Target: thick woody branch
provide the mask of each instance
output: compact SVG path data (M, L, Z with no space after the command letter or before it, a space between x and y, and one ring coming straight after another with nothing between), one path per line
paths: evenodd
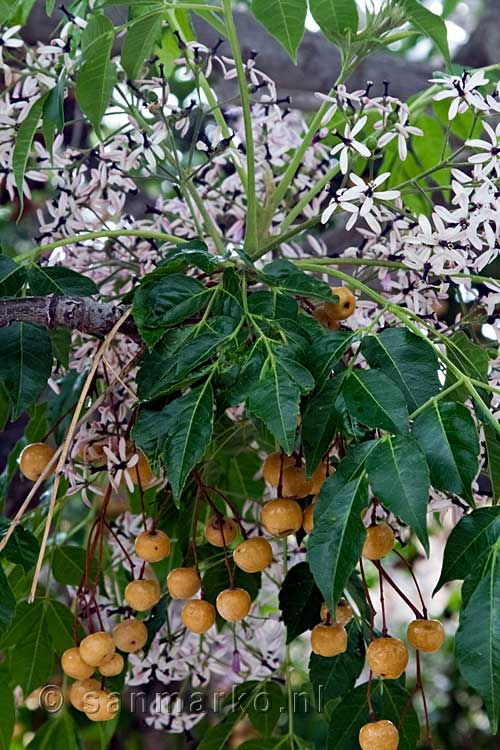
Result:
M26 322L41 325L47 328L64 328L95 336L104 336L108 334L123 314L125 308L109 303L102 303L87 297L68 297L56 295L42 297L6 298L0 300L0 328L14 322ZM129 318L120 330L135 339L139 338L135 324Z

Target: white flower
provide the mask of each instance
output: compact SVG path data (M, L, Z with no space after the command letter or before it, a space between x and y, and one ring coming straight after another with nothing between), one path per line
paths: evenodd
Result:
M354 186L346 190L342 196L341 201L341 207L345 210L352 214L346 226L348 231L354 226L359 216L363 218L374 232L381 233L381 227L376 215L375 204L375 200L379 200L383 201L397 199L400 195L400 191L396 190L377 190L378 187L389 178L391 172L386 172L379 175L373 180L367 183L360 177L353 173L350 176ZM359 201L359 205L352 204L352 201Z
M114 488L118 490L123 478L130 492L134 492L134 484L131 476L129 470L133 468L138 463L139 457L137 453L130 454L126 441L123 437L119 440L117 453L115 455L108 446L104 446L103 450L107 457L108 461L108 469L110 477L110 481Z
M500 123L496 126L495 131L486 121L483 124L491 142L479 139L472 139L465 142L465 145L479 150L482 152L473 154L467 160L474 164L483 164L482 173L486 175L497 167L499 161L500 147L499 143L500 135Z
M20 30L21 26L20 25L16 25L7 29L7 30L0 34L0 67L5 65L3 58L3 48L17 48L23 46L23 40L18 38L13 38L16 33Z
M407 105L401 105L399 109L399 122L395 123L394 128L383 134L379 139L377 145L382 148L397 137L398 143L398 152L401 160L405 161L407 157L407 141L411 135L418 136L423 136L423 131L419 128L412 126L408 124L409 111ZM383 119L374 125L374 129L379 129L385 125Z
M432 83L437 84L441 83L446 87L435 95L434 99L438 101L450 98L452 99L448 113L449 120L453 120L458 113L462 114L470 107L482 111L488 110L488 105L481 93L476 90L479 86L489 83L485 77L483 71L478 71L471 75L465 70L461 77L444 75L443 77L430 80Z
M343 136L337 132L336 133L341 142L334 147L331 151L331 156L340 152L339 162L342 174L347 174L350 153L356 152L368 159L371 154L370 150L361 142L354 138L363 128L367 121L367 117L363 116L356 122L352 128L349 124L346 125Z

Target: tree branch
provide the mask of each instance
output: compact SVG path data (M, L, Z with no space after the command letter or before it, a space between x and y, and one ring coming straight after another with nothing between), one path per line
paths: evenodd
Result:
M26 322L41 325L47 328L64 328L95 336L104 336L110 332L113 327L124 313L124 308L110 303L102 303L88 297L68 297L56 295L41 297L8 298L0 299L0 328L14 322ZM129 318L122 327L121 331L134 339L140 339L135 324Z

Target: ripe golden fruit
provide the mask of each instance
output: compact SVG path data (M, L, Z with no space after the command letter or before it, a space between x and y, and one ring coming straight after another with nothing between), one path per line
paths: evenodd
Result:
M265 460L263 466L263 476L265 481L273 487L278 487L281 470L281 464L283 460L283 471L287 466L292 466L295 462L294 456L287 456L279 452L276 453L269 454Z
M311 494L311 480L307 479L306 474L306 469L304 465L298 466L294 464L286 467L283 471L281 493L283 497L302 498L310 494Z
M246 589L236 588L234 589L227 589L219 593L216 600L216 608L222 618L228 621L237 621L242 619L249 613L251 606L251 597Z
M443 626L439 621L435 620L418 619L410 623L407 630L407 637L409 642L414 648L428 653L432 653L440 649L445 640L445 632Z
M399 732L392 722L385 720L372 722L363 726L360 731L359 736L359 743L362 750L398 750L399 742Z
M339 322L331 317L328 313L326 309L325 304L319 304L314 310L312 314L315 319L324 327L330 330L338 330L339 326Z
M94 722L109 721L114 719L118 713L120 708L119 699L117 694L111 693L105 690L99 690L88 693L86 697L84 708L84 712L89 719Z
M167 534L159 530L153 531L144 531L135 539L135 551L139 558L148 562L160 562L169 556L170 552L170 540Z
M395 541L394 533L388 524L382 523L374 526L370 526L367 530L367 535L362 552L363 557L370 560L380 560L392 551Z
M346 652L348 639L346 630L342 625L336 623L328 625L324 624L319 624L314 627L311 632L311 648L314 653L326 657L331 657L339 655Z
M100 665L99 670L100 674L105 677L113 677L121 674L124 668L124 660L121 654L115 653L113 657L108 661Z
M86 700L89 693L95 692L100 690L100 682L94 679L85 679L83 680L78 680L71 685L69 696L69 700L72 706L78 711L83 712L85 708Z
M37 481L49 462L53 457L55 452L52 447L44 443L38 442L26 446L22 451L19 458L19 467L23 475L28 479L32 481ZM54 474L56 461L46 475L46 478Z
M270 501L265 504L262 510L262 524L271 535L280 537L289 535L296 532L302 526L303 514L301 507L295 500L287 498L279 498Z
M273 557L273 552L270 543L262 537L254 537L245 540L238 545L234 551L233 556L235 564L242 570L249 573L254 573L262 571L271 564Z
M320 464L312 475L311 480L310 494L317 495L320 491L322 486L326 480L329 475L334 473L335 469L327 464L325 461Z
M353 314L356 307L356 299L351 290L346 287L338 287L332 288L331 292L339 297L338 302L324 302L324 308L326 313L330 320L339 321L345 320Z
M185 599L193 597L199 591L201 584L199 576L195 568L187 567L180 567L170 571L167 577L167 588L172 599Z
M85 680L91 677L94 672L94 667L83 660L78 647L74 647L65 651L62 656L61 663L62 668L65 674L77 680Z
M161 600L161 592L160 587L156 580L141 580L130 581L125 590L125 598L128 605L136 611L147 611L156 605Z
M137 463L129 472L134 484L139 485L142 489L146 489L154 482L156 478L152 471L150 464L145 454L140 449L136 451L139 459Z
M148 639L148 631L146 625L141 621L132 618L118 623L113 630L113 638L117 648L126 653L133 653L142 649L145 645Z
M115 644L111 635L103 631L98 631L84 638L80 645L80 656L85 662L93 667L98 667L105 662L112 658L115 652Z
M335 620L336 622L345 626L349 624L353 618L354 614L352 607L346 602L342 601L337 605L336 610Z
M314 509L315 503L311 503L304 509L303 516L303 528L306 534L310 534L314 527Z
M400 639L389 637L382 637L374 640L370 643L367 652L367 661L369 666L373 673L379 677L393 679L398 679L403 673L407 666L409 658L408 651L404 643Z
M199 599L188 601L184 606L181 615L182 622L186 628L195 633L202 634L206 632L212 627L215 622L216 616L215 609L212 604L204 600Z
M223 547L231 543L235 539L237 532L237 524L230 518L219 516L213 516L209 520L205 529L205 537L208 542L214 546L219 547Z

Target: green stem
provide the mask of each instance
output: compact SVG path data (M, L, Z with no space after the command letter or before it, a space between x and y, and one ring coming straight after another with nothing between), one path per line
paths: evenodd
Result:
M40 255L58 248L90 240L104 238L134 237L157 240L164 243L183 244L188 241L167 233L145 230L132 230L120 229L118 230L98 230L68 237L61 239L42 245L20 254L14 257L15 262L20 262L26 260L34 260Z
M456 382L436 395L432 397L418 408L410 415L410 419L412 420L422 412L429 406L435 403L449 395L452 392L463 384L463 378L459 378Z
M252 118L247 78L231 8L231 0L223 0L224 16L226 26L235 64L239 86L245 133L245 140L247 171L246 195L247 199L247 216L244 248L248 251L253 252L257 251L257 202L255 189L256 185L255 172L255 150L252 125Z

